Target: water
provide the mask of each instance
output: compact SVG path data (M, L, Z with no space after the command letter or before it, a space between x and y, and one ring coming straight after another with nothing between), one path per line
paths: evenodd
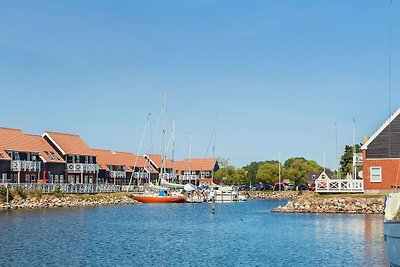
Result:
M0 266L189 266L387 266L383 248L383 232L382 215L327 215L270 213L271 209L286 202L280 201L249 201L241 203L216 204L216 215L211 215L211 204L173 204L118 206L87 208L72 208L43 210L6 212L0 213Z

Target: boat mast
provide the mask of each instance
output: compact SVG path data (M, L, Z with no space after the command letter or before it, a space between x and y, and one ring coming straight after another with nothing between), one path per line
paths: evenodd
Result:
M215 159L215 153L216 137L216 130L214 127L214 131L213 146L212 151L213 163ZM213 184L214 176L214 171L215 165L214 165L212 170L211 183L212 184Z
M148 166L150 166L150 159L152 152L152 135L151 118L151 113L148 113L149 132L149 154L147 160L144 162L147 162ZM148 183L150 183L150 175L151 171L149 168L148 179Z
M161 178L162 178L165 172L166 153L166 148L167 146L166 141L166 137L167 119L167 93L166 91L164 104L163 111L164 121L163 132L162 151L162 164L159 177L159 182L161 182Z
M173 119L172 132L172 175L171 179L175 181L175 176L174 161L175 145L175 118Z
M278 161L278 165L279 179L279 192L281 189L281 168L280 164L281 166L280 160L281 162L281 155L279 151Z
M191 170L191 165L192 149L192 133L190 130L189 139L189 183L191 183L191 179L192 175Z

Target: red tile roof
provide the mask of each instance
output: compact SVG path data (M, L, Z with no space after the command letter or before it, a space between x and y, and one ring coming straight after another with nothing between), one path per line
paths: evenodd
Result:
M152 173L157 173L157 171L153 168L151 166L142 156L136 156L135 154L127 152L114 152L110 150L96 149L91 149L97 157L97 163L99 164L100 168L104 170L108 170L106 165L125 166L127 171L132 171L133 167L141 167L147 170Z
M182 162L176 162L176 169L180 171L188 171L189 169L193 171L202 171L213 170L216 163L216 159L214 158L202 158L198 159L187 159Z
M38 135L34 135L24 134L21 130L17 129L7 128L0 128L0 159L5 159L10 160L10 158L5 151L25 152L32 153L38 153L41 158L48 162L65 162L62 158L42 137ZM51 155L51 159L49 155L49 151Z
M62 133L53 132L49 132L47 131L42 135L45 136L49 136L52 142L54 141L54 145L59 148L64 155L66 154L75 155L95 156L95 154L89 147L80 137L79 135Z

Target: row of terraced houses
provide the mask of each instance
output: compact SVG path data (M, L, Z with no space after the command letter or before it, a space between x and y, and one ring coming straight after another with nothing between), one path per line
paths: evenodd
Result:
M213 173L219 169L218 160L209 158L199 159L188 159L181 161L163 160L162 155L138 155L128 152L117 152L110 150L90 148L78 135L45 131L42 136L23 133L20 129L0 128L0 183L29 183L108 184L126 185L130 183L134 185L139 181L156 181L159 177L161 169L165 169L163 176L167 181L185 183L190 182L196 184L212 183Z

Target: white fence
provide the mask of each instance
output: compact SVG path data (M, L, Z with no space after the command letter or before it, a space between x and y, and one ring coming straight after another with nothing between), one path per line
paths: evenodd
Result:
M32 189L39 190L43 193L53 193L59 191L63 193L79 194L92 193L104 193L119 192L123 189L120 185L104 184L45 184L21 183L20 184L16 183L8 183L4 184L0 184L10 189L14 189L18 187L24 190L28 191ZM128 188L133 190L135 188Z
M317 179L315 182L315 191L318 193L363 193L364 191L364 187L363 180L352 180L330 179Z

